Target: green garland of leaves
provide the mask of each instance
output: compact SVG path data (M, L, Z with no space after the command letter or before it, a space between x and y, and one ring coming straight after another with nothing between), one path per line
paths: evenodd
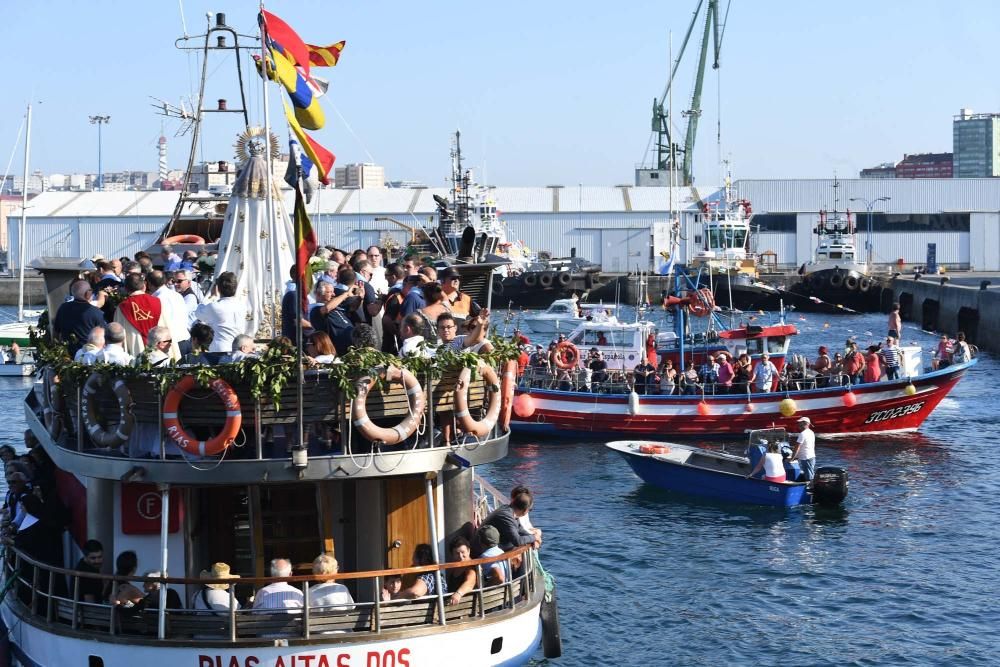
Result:
M85 365L73 361L64 343L51 340L32 329L29 335L43 365L52 368L61 379L71 381L80 387L93 372L109 378L133 379L154 377L158 379L161 392L166 393L186 375L193 375L200 386L205 387L214 379L220 378L231 384L247 386L252 397L257 400L268 399L279 410L282 390L297 377L295 348L280 341L271 341L267 349L258 357L227 364L153 367L144 353L136 366L125 366L106 364ZM516 343L495 336L489 338L494 350L488 353L457 351L443 347L437 348L431 358L415 355L402 358L370 348L352 348L334 364L320 366L329 376L337 388L348 398L357 397L357 380L363 377L376 377L376 389L386 390L383 375L378 370L391 366L405 368L421 379L440 379L447 370L470 368L474 377L480 362L496 367L519 356L520 352Z

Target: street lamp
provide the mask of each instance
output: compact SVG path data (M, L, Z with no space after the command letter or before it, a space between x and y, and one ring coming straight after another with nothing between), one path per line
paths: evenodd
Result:
M98 126L99 141L98 160L98 190L103 190L102 152L102 126L110 122L110 115L96 115L94 116L89 116L90 123Z
M873 235L872 223L873 209L876 204L883 201L887 202L891 200L891 197L883 196L870 201L862 197L850 198L850 202L859 201L865 204L868 217L868 223L866 241L866 263L870 270L873 260L873 245L872 241Z

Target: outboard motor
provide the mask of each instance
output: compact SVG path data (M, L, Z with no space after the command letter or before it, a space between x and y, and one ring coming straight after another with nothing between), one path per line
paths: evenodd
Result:
M813 501L817 504L830 506L840 504L847 497L849 485L847 469L836 467L821 467L816 470L813 482Z

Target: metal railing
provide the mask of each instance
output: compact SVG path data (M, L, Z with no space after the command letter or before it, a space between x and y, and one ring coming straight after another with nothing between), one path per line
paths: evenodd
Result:
M44 623L56 633L61 629L140 639L181 640L187 644L226 641L239 644L268 639L309 639L316 635L353 633L381 635L418 626L439 626L470 621L532 605L536 600L540 574L531 545L522 546L498 556L419 567L330 575L220 579L165 577L125 577L69 570L42 563L11 547L3 555L4 580L14 583L7 590L8 602L31 621ZM228 585L228 609L181 609L129 607L104 601L90 602L81 599L81 580L95 579L114 586L125 581L197 586L200 591L207 583ZM477 586L455 606L447 603L450 594L438 587L435 594L413 599L382 600L384 578L468 568L476 568ZM302 585L303 608L264 609L240 608L236 588L251 585L256 589L277 582ZM311 585L336 581L372 582L375 591L369 600L320 607L308 605ZM500 584L485 585L484 570L495 563L507 563L510 572L518 573ZM67 576L71 583L68 595L62 594Z

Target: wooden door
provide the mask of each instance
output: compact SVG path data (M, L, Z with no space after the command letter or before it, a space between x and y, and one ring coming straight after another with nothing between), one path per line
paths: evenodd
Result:
M255 532L259 537L256 547L258 576L264 576L271 558L288 558L298 574L308 573L313 559L325 550L324 535L321 526L316 484L299 482L288 484L262 485L255 487L255 520L260 528Z
M386 567L391 569L411 566L414 548L421 543L428 543L432 538L430 532L424 481L423 476L413 477L387 478L385 482L387 552Z

